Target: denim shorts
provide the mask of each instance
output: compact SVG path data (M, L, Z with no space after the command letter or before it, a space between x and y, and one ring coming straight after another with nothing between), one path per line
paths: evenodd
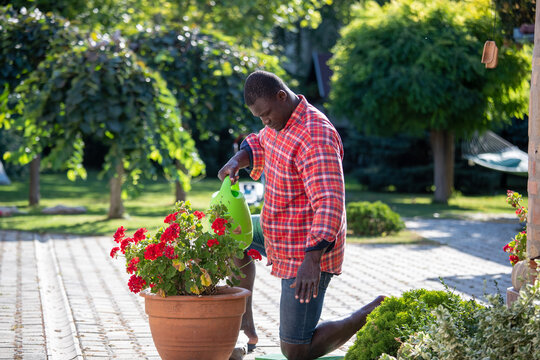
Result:
M292 344L310 344L321 314L326 290L333 274L322 271L319 285L319 289L317 298L312 298L309 303L300 303L298 299L295 299L295 293L296 289L289 287L295 280L295 278L281 280L280 317L280 339L284 342ZM260 225L260 220L259 215L252 215L253 231L253 241L249 248L257 250L265 257L264 239Z

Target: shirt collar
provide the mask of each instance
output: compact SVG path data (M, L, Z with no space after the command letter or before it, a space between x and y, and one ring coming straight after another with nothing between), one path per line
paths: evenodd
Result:
M300 99L301 100L291 115L289 119L284 127L281 131L286 130L294 123L300 120L304 114L308 106L308 102L307 101L303 95L297 94L297 95Z

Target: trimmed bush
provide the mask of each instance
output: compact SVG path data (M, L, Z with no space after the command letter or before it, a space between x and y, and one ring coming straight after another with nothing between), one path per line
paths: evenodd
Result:
M391 210L389 206L379 201L373 203L367 202L355 202L347 204L347 220L349 229L351 229L355 235L379 236L383 236L393 232L398 232L406 227L398 214Z
M383 353L395 356L402 342L406 341L411 334L427 328L437 319L431 312L441 305L450 312L459 317L464 324L471 324L472 312L480 306L475 301L463 301L459 296L446 291L430 291L423 289L417 289L406 292L400 297L389 297L368 316L366 325L359 330L356 335L356 341L346 354L345 360L368 360L377 359Z

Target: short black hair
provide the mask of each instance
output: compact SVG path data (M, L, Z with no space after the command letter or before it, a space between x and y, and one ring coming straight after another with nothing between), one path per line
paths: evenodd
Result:
M247 106L253 105L258 98L270 98L275 96L279 90L287 90L287 87L281 79L276 75L266 71L259 70L250 74L245 81L244 90L244 99Z

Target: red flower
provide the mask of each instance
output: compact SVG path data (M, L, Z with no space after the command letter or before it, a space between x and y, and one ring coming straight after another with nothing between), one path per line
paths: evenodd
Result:
M126 229L122 226L120 226L117 230L114 235L114 241L118 243L125 237L125 233Z
M227 222L227 220L222 218L216 218L211 227L213 227L212 228L216 234L220 235L224 235L225 231L225 225Z
M136 264L138 264L140 260L139 261L139 257L134 257L130 262L127 268L127 272L131 274L137 270Z
M164 223L169 223L169 224L174 221L175 221L177 216L178 212L174 212L174 213L167 215L165 219L164 218Z
M515 249L512 247L508 245L510 244L507 244L503 247L503 251L506 252L512 251Z
M175 259L178 258L178 255L175 255L174 251L174 247L170 246L166 246L168 247L165 247L164 254L167 258L171 259Z
M113 247L110 253L111 258L114 258L116 254L120 249L119 247Z
M155 287L157 285L153 283L150 283L149 286L151 288Z
M509 259L512 264L513 265L519 261L519 257L515 255L511 255L510 254Z
M215 245L219 245L219 241L216 239L209 239L207 242L207 246L211 248L211 247Z
M177 223L173 223L169 225L169 226L163 233L161 236L160 241L163 242L171 242L175 240L178 236L180 232L180 225Z
M145 228L139 228L134 234L133 239L135 243L139 243L138 242L145 239L147 237L143 234L147 232L147 229Z
M130 290L134 293L137 293L141 291L146 284L146 281L141 277L136 275L132 275L129 280L128 282L128 286Z
M254 249L251 249L247 251L247 255L251 257L252 259L257 260L262 260L262 256L261 255L258 251Z
M165 243L158 243L160 244L151 243L146 247L144 255L144 258L148 260L154 260L163 255L163 251L165 246Z
M132 238L126 238L122 240L121 239L120 248L121 251L124 255L126 250L126 249L130 242L134 241L133 240Z
M205 218L205 214L203 212L199 211L195 211L193 212L194 214L199 220L203 218L204 216Z

